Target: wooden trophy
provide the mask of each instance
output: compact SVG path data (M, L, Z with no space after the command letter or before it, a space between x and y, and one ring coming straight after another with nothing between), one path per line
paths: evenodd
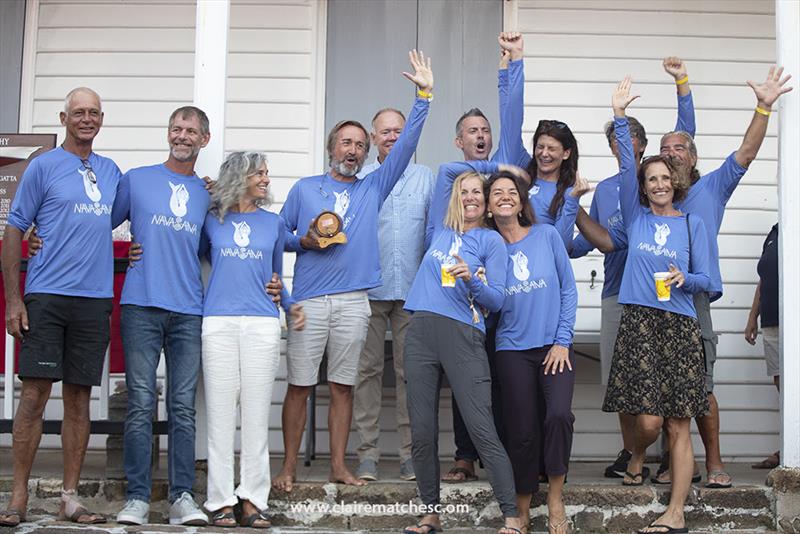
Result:
M314 228L319 236L318 242L320 247L324 249L333 244L342 244L347 243L347 239L346 235L342 230L342 220L336 212L328 211L324 211L314 220Z

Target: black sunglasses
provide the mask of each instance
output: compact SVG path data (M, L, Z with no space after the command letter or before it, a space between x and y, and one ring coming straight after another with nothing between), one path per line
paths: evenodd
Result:
M540 120L537 127L537 130L544 129L567 129L569 128L567 124L563 122L556 120Z
M88 159L81 159L81 162L84 168L87 172L87 176L93 185L97 183L97 178L94 172L90 162Z

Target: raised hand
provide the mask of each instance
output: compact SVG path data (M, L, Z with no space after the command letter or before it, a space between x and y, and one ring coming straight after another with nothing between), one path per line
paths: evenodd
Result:
M433 88L434 82L430 58L426 58L423 52L415 49L408 52L411 65L414 69L414 74L403 72L403 75L417 85L420 90L427 93L431 92Z
M688 74L685 64L680 58L673 56L664 58L662 63L664 70L669 74L677 81L685 78Z
M499 66L500 70L508 68L508 64L510 60L510 52L506 50L502 49L501 50L500 55Z
M793 86L785 86L789 79L791 79L791 75L787 75L782 78L783 71L783 67L771 66L765 81L759 84L749 80L746 83L753 89L758 101L758 106L768 111L781 95L792 90Z
M631 76L626 76L618 85L612 95L612 106L615 116L620 117L625 117L625 110L632 101L638 98L641 95L630 95L630 91L632 84Z
M579 198L585 194L592 190L592 187L586 179L581 176L579 172L576 172L576 178L575 183L570 193L571 197Z
M521 32L501 32L498 37L498 42L502 50L509 52L511 61L522 59L524 54L524 44Z

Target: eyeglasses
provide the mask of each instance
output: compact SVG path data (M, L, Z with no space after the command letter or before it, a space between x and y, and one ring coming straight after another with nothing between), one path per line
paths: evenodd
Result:
M81 162L84 168L87 172L87 176L89 180L90 180L92 184L97 184L97 178L91 165L90 161L87 159L81 159Z
M544 129L570 129L566 123L556 120L540 120L537 127L537 130Z

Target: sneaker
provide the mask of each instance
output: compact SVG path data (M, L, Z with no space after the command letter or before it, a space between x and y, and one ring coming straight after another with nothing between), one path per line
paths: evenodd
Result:
M377 466L377 462L371 459L365 459L360 462L356 471L356 478L363 480L371 481L375 481L378 479Z
M606 467L604 474L605 478L624 478L626 472L628 467L628 464L632 456L631 452L627 451L626 449L622 449L619 453L614 463Z
M147 524L149 521L149 503L136 499L128 499L124 506L116 516L116 522L121 524L130 525L138 525Z
M416 476L414 470L413 464L411 458L401 462L400 469L400 476L401 480L408 481L412 481L416 480Z
M191 494L187 492L183 492L170 506L169 515L169 524L174 525L201 526L208 526L208 517L195 502Z

